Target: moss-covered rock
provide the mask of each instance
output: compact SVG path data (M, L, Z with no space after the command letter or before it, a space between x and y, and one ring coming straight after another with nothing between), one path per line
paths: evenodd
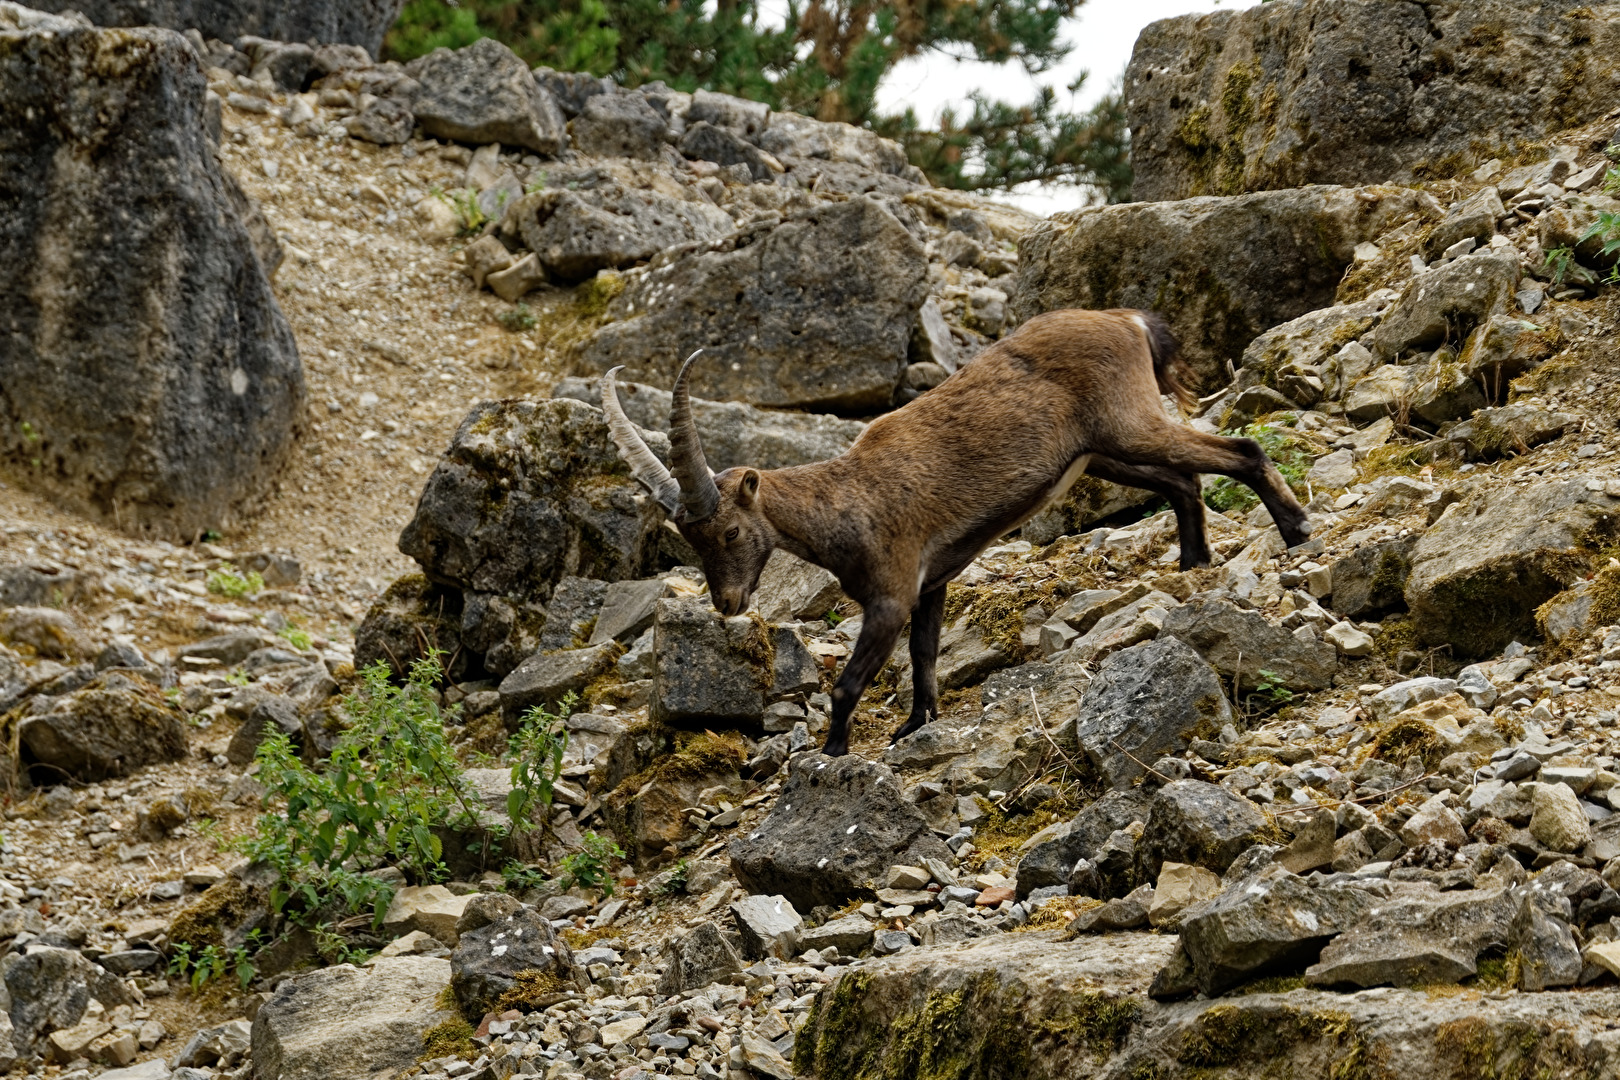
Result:
M1092 208L1058 214L1033 228L1020 243L1020 265L1010 301L1019 320L1057 308L1153 308L1165 314L1179 339L1185 356L1207 389L1226 383L1226 363L1237 364L1252 341L1265 330L1333 304L1336 289L1360 242L1370 241L1408 220L1438 218L1441 208L1429 195L1399 187L1343 188L1322 186L1225 198L1207 197L1172 203L1139 203Z
M1368 3L1357 0L1283 0L1246 9L1183 16L1150 24L1137 41L1125 80L1132 140L1135 198L1153 200L1287 188L1314 183L1348 184L1448 177L1556 132L1604 116L1620 91L1620 12L1571 0L1529 6L1505 0Z

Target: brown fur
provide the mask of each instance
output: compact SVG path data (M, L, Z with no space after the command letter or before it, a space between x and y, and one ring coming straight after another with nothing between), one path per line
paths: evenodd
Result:
M1308 537L1307 515L1255 442L1202 434L1165 416L1159 392L1183 399L1175 340L1156 315L1126 311L1064 310L1037 316L910 405L875 420L845 455L828 461L770 471L734 467L719 475L720 508L706 521L676 523L700 554L717 609L734 615L746 609L770 552L778 546L831 571L865 611L860 637L835 689L827 754L847 753L850 716L861 694L886 660L909 616L916 702L897 739L932 718L938 699L934 675L945 588L980 552L1060 495L1084 467L1108 479L1164 492L1176 508L1181 529L1183 567L1208 563L1197 473L1230 475L1257 490L1290 547Z

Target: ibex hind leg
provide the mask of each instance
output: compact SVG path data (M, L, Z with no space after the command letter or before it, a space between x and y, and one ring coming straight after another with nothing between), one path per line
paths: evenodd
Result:
M1163 466L1130 465L1099 455L1093 455L1087 469L1089 474L1105 481L1155 492L1165 497L1170 503L1177 517L1180 551L1180 570L1210 565L1211 559L1207 538L1204 508L1198 475Z
M1157 444L1138 444L1109 455L1133 465L1162 466L1189 473L1211 473L1228 476L1250 487L1267 507L1287 547L1293 547L1306 541L1311 533L1308 516L1281 475L1255 440L1243 438L1231 438L1207 434L1177 425L1166 428Z
M891 743L898 741L937 717L938 693L936 671L946 592L945 587L941 586L922 595L912 613L909 643L913 677L913 705L908 720L892 734Z

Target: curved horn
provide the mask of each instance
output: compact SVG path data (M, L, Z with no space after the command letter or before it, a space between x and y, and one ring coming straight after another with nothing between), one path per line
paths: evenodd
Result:
M601 379L602 405L612 439L631 470L633 477L648 489L667 514L673 515L681 505L681 485L650 449L624 412L617 393L615 377L623 365L610 369Z
M692 353L683 364L673 387L670 427L672 473L680 486L681 501L688 521L702 521L712 516L718 507L720 495L702 449L690 406L688 386L689 372L695 360L702 352L701 348Z

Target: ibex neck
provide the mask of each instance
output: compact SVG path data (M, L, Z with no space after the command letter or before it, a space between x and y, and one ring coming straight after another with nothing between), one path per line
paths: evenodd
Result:
M761 494L764 513L779 535L779 545L792 554L841 576L845 568L841 563L848 554L837 541L836 521L844 515L840 499L845 486L838 481L841 458L828 461L768 471L761 474Z

